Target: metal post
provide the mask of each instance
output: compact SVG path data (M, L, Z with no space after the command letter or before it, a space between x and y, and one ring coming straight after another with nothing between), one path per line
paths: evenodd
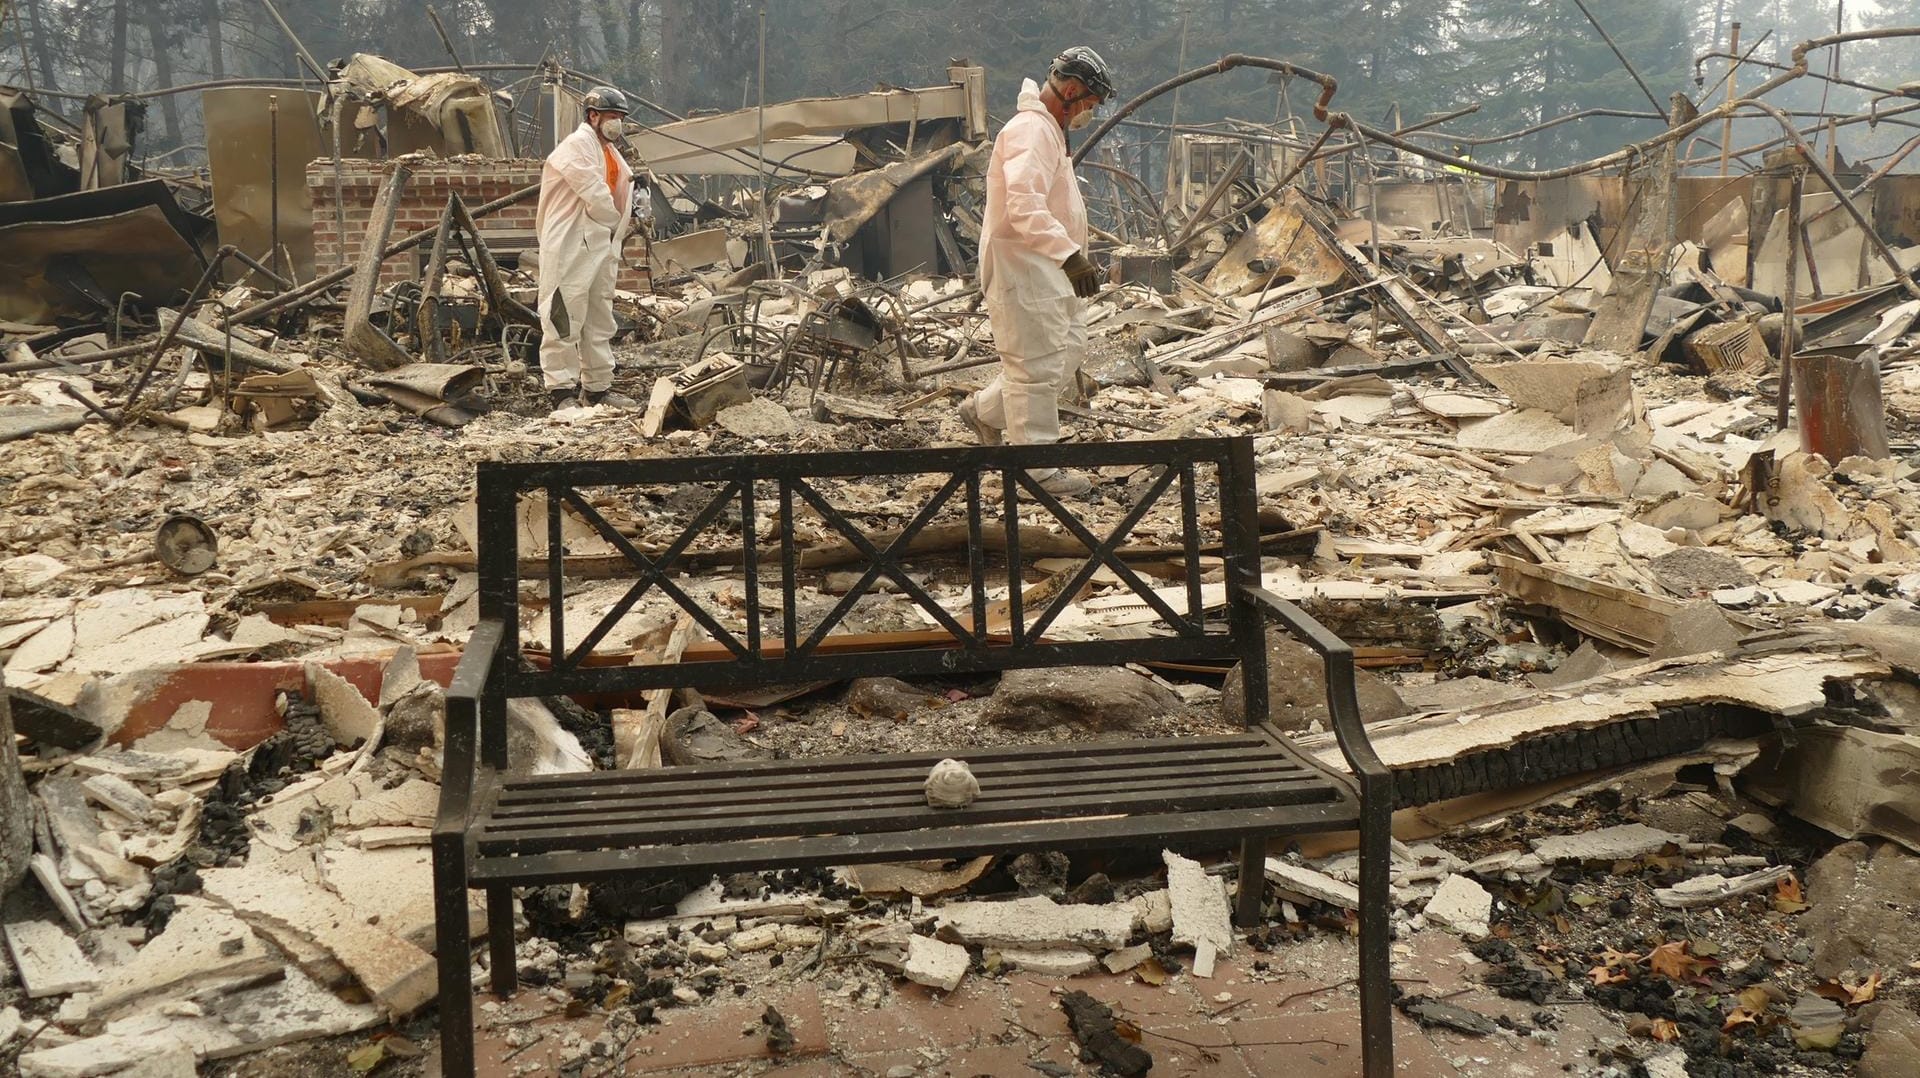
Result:
M1793 373L1791 359L1797 347L1796 312L1798 265L1801 252L1801 210L1806 168L1796 167L1792 172L1786 222L1788 245L1783 302L1784 317L1779 346L1780 381L1777 406L1777 427L1782 430L1787 429L1791 413Z
M1634 67L1601 24L1593 15L1582 0L1573 1L1586 17L1612 52L1634 80L1663 121L1671 123L1667 110L1659 101Z
M1726 79L1727 89L1727 103L1730 107L1737 98L1736 88L1741 24L1738 20L1730 23L1729 53ZM1720 177L1728 176L1733 120L1730 110L1723 121L1721 143Z
M301 61L305 63L315 76L323 82L328 81L328 75L300 41L271 0L260 0L266 9L292 45Z
M1178 138L1177 128L1179 115L1180 88L1176 87L1173 92L1167 147L1167 156L1162 203L1163 207L1168 207L1174 195L1175 163L1175 148ZM1181 40L1176 71L1187 71L1188 32L1191 13L1190 7L1183 12ZM1184 189L1181 193L1181 205L1184 209Z
M278 120L277 94L269 94L270 135L270 262L277 273L282 271L280 248L278 177L279 173ZM341 242L345 238L343 228Z
M759 176L759 209L763 247L771 271L775 278L779 277L778 262L774 252L770 221L771 211L768 201L768 176L766 166L765 109L766 47L767 11L763 1L759 13L758 71L758 124L756 154L756 165Z

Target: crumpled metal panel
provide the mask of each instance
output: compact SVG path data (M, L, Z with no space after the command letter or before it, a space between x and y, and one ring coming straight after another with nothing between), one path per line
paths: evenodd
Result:
M150 306L176 302L189 292L207 265L201 242L212 234L212 221L180 210L163 180L153 180L27 202L0 203L0 320L39 324L96 317L122 294L131 292Z
M35 116L37 107L29 94L0 87L0 203L29 200L68 193L78 189L78 177L74 169L60 160Z

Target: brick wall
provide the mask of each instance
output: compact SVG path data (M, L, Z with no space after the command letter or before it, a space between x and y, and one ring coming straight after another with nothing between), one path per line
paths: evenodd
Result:
M541 181L541 160L424 161L413 166L389 243L439 223L449 194L457 193L471 210ZM347 235L338 235L332 160L324 157L307 165L306 180L312 200L316 273L323 274L358 262L365 237L372 228L372 209L393 163L388 161L349 159L341 163L341 186ZM537 200L533 198L501 210L477 222L484 239L503 261L521 249L532 247ZM381 286L420 278L431 248L425 245L386 259L381 268ZM645 292L650 287L644 272L621 265L618 288Z

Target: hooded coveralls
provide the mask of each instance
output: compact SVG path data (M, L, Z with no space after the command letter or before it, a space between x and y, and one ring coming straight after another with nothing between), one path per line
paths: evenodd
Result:
M1005 430L1008 442L1019 444L1052 443L1060 438L1058 395L1084 362L1087 339L1084 309L1061 265L1070 255L1085 248L1088 228L1086 207L1074 175L1064 132L1040 99L1040 87L1031 79L1023 81L1017 112L997 137L989 163L980 255L980 275L1001 371L975 398L976 415L984 424Z
M610 342L615 329L612 306L619 248L628 228L627 210L632 190L632 171L624 159L605 146L590 126L584 123L558 144L545 161L536 220L539 248L537 283L542 331L540 362L547 389L567 389L577 382L589 393L611 388L613 357Z

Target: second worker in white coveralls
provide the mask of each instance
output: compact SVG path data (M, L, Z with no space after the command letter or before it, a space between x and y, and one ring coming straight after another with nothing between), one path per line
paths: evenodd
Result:
M991 383L959 405L959 413L984 444L1039 444L1059 441L1058 396L1083 364L1087 342L1084 301L1099 290L1099 272L1085 254L1089 218L1068 151L1066 132L1084 127L1112 92L1111 72L1104 60L1090 48L1076 45L1055 58L1044 86L1024 80L1016 113L996 138L988 168L978 271L1001 368ZM1057 495L1083 494L1092 485L1084 475L1063 468L1032 471L1040 486Z
M632 168L614 147L630 109L625 95L614 87L597 87L583 97L586 121L559 143L545 161L536 219L539 250L537 285L542 334L539 356L545 386L554 409L575 405L583 392L587 403L632 405L632 401L610 394L614 370L611 340L615 330L613 299L619 254L628 229L634 193Z

